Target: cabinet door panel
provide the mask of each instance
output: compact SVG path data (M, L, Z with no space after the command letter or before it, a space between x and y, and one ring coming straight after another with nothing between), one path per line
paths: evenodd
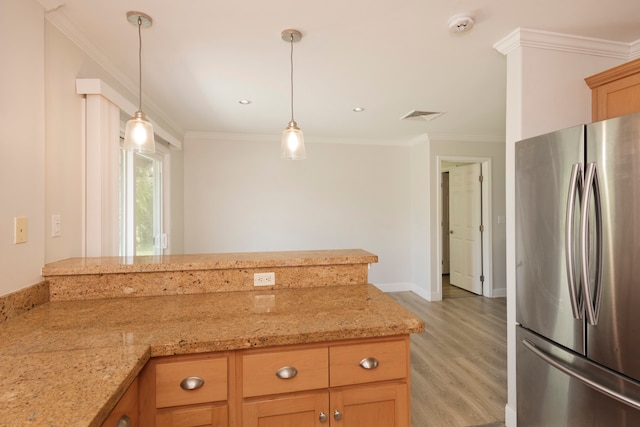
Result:
M364 387L333 392L331 394L331 410L333 419L333 411L338 410L343 415L339 421L332 419L332 427L369 427L373 426L396 427L410 427L410 421L408 391L407 383L378 386Z
M314 394L291 396L274 399L262 400L243 403L243 410L242 427L322 427L328 424L320 422L320 412L328 414L329 402L328 392L319 392Z
M228 408L226 405L220 406L212 406L211 405L193 408L179 408L171 410L161 410L156 417L156 427L209 427L228 427Z

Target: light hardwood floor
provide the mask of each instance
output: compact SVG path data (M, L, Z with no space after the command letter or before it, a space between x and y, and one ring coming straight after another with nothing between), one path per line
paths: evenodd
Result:
M412 427L459 427L485 425L501 425L504 421L504 409L507 397L506 386L506 298L485 298L454 287L446 289L447 283L443 287L444 300L439 302L428 302L411 292L398 292L388 294L425 321L425 332L411 335L411 375Z

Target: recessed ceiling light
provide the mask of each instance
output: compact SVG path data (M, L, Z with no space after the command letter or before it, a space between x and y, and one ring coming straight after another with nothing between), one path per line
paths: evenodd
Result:
M365 108L361 107L354 107L353 110L355 112L361 112L365 111Z
M239 104L246 105L251 104L252 102L251 100L243 99L237 102L241 103Z

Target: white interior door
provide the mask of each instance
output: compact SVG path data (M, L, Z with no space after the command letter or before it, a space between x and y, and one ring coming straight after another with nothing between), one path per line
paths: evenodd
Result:
M450 170L449 183L450 269L450 283L477 294L482 295L482 283L480 279L482 270L481 260L482 238L480 228L481 224L481 182L479 178L481 174L481 165L477 163L457 167Z

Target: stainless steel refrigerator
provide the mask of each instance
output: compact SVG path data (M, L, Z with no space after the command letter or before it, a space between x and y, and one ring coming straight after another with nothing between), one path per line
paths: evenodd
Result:
M515 148L516 249L517 391L517 411L518 427L551 426L640 426L640 113L566 129L517 142Z

